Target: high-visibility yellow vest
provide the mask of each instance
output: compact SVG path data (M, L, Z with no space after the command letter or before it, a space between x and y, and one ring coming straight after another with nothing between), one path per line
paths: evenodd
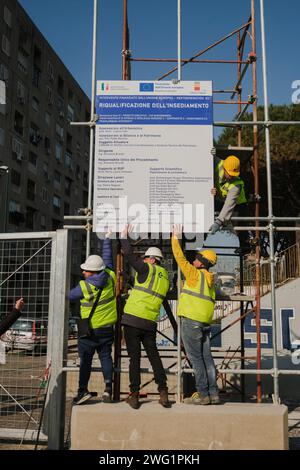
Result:
M124 312L135 316L155 322L158 318L160 311L160 307L169 289L169 281L167 272L162 266L148 264L149 268L149 272L146 281L143 283L139 283L137 274L136 273L134 286L125 304Z
M91 328L94 329L101 327L115 324L117 320L117 314L115 290L116 276L114 272L106 268L105 271L109 276L106 284L102 291L100 298L90 322ZM80 302L81 306L80 310L81 318L88 318L98 293L99 289L88 282L88 279L80 281L80 284L84 297Z
M180 297L177 313L178 316L183 316L191 319L197 321L210 324L212 321L214 310L214 305L216 296L214 287L209 287L203 270L199 270L199 279L195 287L189 287L185 281Z
M222 200L225 200L229 191L232 187L241 186L241 190L238 198L236 204L242 204L248 202L245 193L244 182L241 178L237 177L231 182L227 181L223 183L222 182L224 179L224 161L222 160L216 165L215 183L218 195Z

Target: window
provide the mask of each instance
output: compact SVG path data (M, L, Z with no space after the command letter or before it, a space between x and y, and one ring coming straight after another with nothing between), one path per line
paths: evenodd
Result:
M43 164L43 175L46 180L49 181L50 177L49 179L49 167L47 163L45 161Z
M26 100L26 88L19 80L17 83L17 99L20 104L25 104Z
M52 105L53 103L53 92L52 88L47 85L46 88L47 101L49 105Z
M12 141L12 154L14 159L20 162L21 161L23 160L23 146L22 142L15 138L13 138Z
M66 177L65 178L65 195L67 196L71 196L71 192L72 180L70 178Z
M79 165L77 163L76 168L76 172L75 172L77 180L78 179L80 179L81 175L81 169Z
M23 214L21 212L21 204L14 200L10 200L9 205L9 223L15 225L19 226L20 223L24 222L25 219Z
M10 42L8 38L3 33L2 38L2 50L9 58L10 54Z
M21 184L21 174L17 171L13 169L12 168L10 173L11 179L11 184L19 187Z
M45 122L47 126L50 126L51 122L51 114L46 111L45 114Z
M16 110L15 111L14 124L14 128L16 132L22 136L23 135L24 125L24 119L23 115Z
M44 140L44 145L46 154L51 154L51 143L50 139L46 136Z
M61 200L59 196L55 195L53 197L53 208L55 213L60 214L61 202Z
M0 146L4 146L5 140L5 132L3 128L0 128Z
M54 187L57 189L59 189L61 185L61 175L58 171L54 171Z
M68 133L67 132L67 136L66 149L68 153L72 153L72 135Z
M49 80L54 81L54 69L52 64L49 60L47 66L47 72L49 79Z
M19 49L18 52L17 64L20 71L26 75L27 75L28 71L28 58L24 53L24 52Z
M33 123L32 122L29 131L29 139L32 144L36 146L38 145L41 139L41 134L40 136L39 128Z
M72 154L68 152L66 152L65 155L65 164L69 169L73 169L72 156Z
M29 169L30 169L36 173L37 167L37 160L38 158L36 154L31 151L29 153L29 159L28 157L29 163Z
M12 16L11 12L5 4L4 9L4 20L7 26L10 28L12 27Z
M33 201L35 200L36 188L36 184L33 180L29 179L28 178L27 185L27 198Z
M64 128L59 125L61 124L56 123L56 133L60 138L62 140L64 136Z
M44 187L42 187L42 200L44 203L48 203L49 198L48 195L48 189Z
M26 215L25 222L26 228L33 229L34 225L34 215L36 211L37 210L31 207L27 207L26 210Z
M88 186L88 174L85 170L83 173L83 184L86 186Z
M44 230L46 229L46 216L42 214L41 213L40 219L41 229Z
M60 162L62 161L62 146L57 142L56 141L55 152L55 156L57 161Z
M39 67L41 66L41 62L42 54L40 49L36 46L34 46L33 61L35 65Z
M9 71L7 67L3 64L1 62L0 67L0 80L4 81L7 84L9 77Z
M36 97L32 97L32 107L34 111L38 112L39 108L39 101Z
M68 103L67 114L67 118L69 122L75 121L74 120L74 111L73 107L69 104Z
M38 88L39 86L41 75L41 70L35 65L34 64L33 69L32 84L36 87Z
M66 202L64 204L64 215L70 215L70 204Z

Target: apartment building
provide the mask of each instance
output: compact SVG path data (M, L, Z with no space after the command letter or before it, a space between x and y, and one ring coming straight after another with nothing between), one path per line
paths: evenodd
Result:
M1 205L0 231L13 232L55 230L63 226L63 215L76 214L78 209L87 206L88 165L89 161L89 128L70 126L70 121L88 121L90 114L90 101L63 63L24 10L16 0L0 0L0 80L5 81L6 97L6 104L0 106L0 182ZM72 265L77 266L84 255L85 234L77 230L73 237L73 248ZM76 250L76 244L81 248Z

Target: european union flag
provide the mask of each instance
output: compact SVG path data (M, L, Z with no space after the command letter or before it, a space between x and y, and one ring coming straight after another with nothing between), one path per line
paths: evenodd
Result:
M141 92L154 92L154 83L140 83L139 90Z

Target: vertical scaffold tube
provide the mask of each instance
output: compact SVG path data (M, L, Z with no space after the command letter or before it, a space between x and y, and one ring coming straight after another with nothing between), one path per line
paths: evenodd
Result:
M271 165L270 134L269 126L265 125L266 158L267 182L268 206L269 226L270 248L270 262L271 284L271 301L272 315L273 337L273 358L274 380L274 403L278 403L279 401L278 367L277 348L277 330L276 305L275 282L275 266L274 233L274 226L271 219L273 217L272 194ZM266 43L265 32L264 0L260 0L261 31L262 47L263 82L264 98L264 109L265 121L269 123L269 111L267 79Z

